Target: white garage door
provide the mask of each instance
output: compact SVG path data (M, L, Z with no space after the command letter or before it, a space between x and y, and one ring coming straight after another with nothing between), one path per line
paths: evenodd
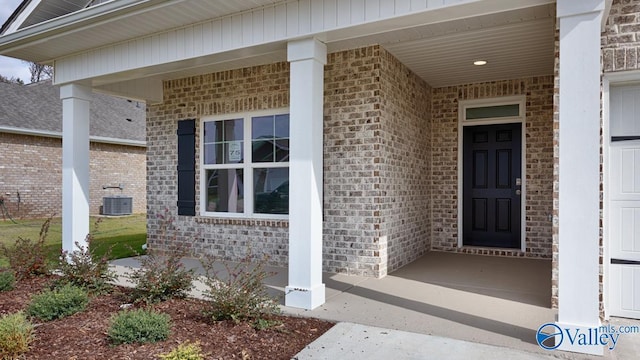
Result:
M610 163L609 182L609 242L611 259L609 285L610 294L608 307L611 315L640 319L640 86L611 87L611 133L609 159Z

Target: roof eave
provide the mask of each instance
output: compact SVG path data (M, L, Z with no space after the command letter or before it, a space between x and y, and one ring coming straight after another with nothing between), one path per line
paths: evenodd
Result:
M97 24L116 18L132 16L138 12L155 5L159 3L167 3L167 1L157 0L120 0L118 1L108 2L91 7L18 30L18 31L0 36L0 55L11 56L11 52L32 45L44 42L51 38L57 37L65 33L80 31L88 29Z

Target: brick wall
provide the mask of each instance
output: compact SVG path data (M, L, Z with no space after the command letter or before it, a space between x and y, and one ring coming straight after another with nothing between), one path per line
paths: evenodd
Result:
M51 215L60 216L62 211L62 197L61 193L62 179L62 141L58 138L44 137L4 133L0 133L0 143L2 147L0 154L0 196L5 197L5 203L13 218L23 218L46 217ZM103 196L119 195L121 190L103 190L102 185L125 185L122 194L133 196L133 212L138 213L146 212L145 165L146 157L144 148L100 143L90 143L90 214L99 214ZM18 192L21 196L18 204Z
M432 204L432 227L431 250L450 251L490 255L552 258L552 223L549 217L553 211L552 177L553 171L553 76L539 77L446 87L433 89L432 128L432 175L433 183ZM458 150L458 101L465 100L501 97L515 95L526 95L526 165L526 211L526 251L470 247L458 249L458 218L457 214L458 180L457 158Z
M393 271L413 261L430 249L431 218L431 89L423 80L413 73L388 52L381 50L381 101L382 123L381 140L384 153L380 175L381 188L383 192L380 203L380 209L383 235L387 236L388 272Z
M612 72L628 70L635 70L639 68L638 61L640 58L640 2L627 0L613 0L607 23L604 30L601 38L602 50L602 60L604 72Z

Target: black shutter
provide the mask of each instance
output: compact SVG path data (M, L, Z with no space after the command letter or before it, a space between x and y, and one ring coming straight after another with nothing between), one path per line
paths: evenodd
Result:
M195 129L195 119L178 121L177 139L178 147L178 163L177 167L178 177L178 199L177 203L178 211L178 215L195 216L195 185Z

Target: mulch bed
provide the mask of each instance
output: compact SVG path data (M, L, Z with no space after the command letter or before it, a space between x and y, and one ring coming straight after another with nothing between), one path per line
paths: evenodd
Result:
M332 327L333 323L311 318L302 318L282 316L278 317L281 324L265 330L255 330L250 324L242 323L238 324L228 321L214 322L202 316L202 311L206 302L193 299L175 299L150 306L170 316L172 325L170 337L166 341L149 344L132 344L113 346L108 342L107 334L110 318L120 310L120 306L127 303L130 289L116 287L110 294L93 297L85 311L68 317L36 325L34 339L25 359L158 359L159 354L167 353L184 341L199 342L208 359L290 359L307 345ZM17 283L14 290L0 293L0 314L6 314L25 309L33 295L48 287L54 278L34 278Z

